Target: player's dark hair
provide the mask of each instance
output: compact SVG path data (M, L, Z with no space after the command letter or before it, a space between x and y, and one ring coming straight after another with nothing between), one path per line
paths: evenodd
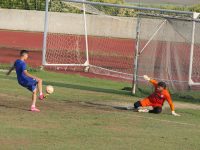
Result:
M167 86L165 82L162 81L158 83L158 86L163 87L165 90Z
M20 52L20 56L25 56L23 55L30 53L26 50L21 50Z

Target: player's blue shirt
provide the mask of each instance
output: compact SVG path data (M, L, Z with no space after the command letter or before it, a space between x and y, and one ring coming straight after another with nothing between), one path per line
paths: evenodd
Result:
M24 85L28 84L29 81L33 79L29 77L24 74L24 70L26 70L26 63L23 61L19 59L15 61L14 66L15 67L18 81L19 84Z

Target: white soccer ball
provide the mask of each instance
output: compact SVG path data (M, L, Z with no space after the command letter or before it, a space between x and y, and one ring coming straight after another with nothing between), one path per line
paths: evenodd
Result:
M53 86L49 85L47 86L46 87L46 91L48 94L52 94L54 91L54 90Z

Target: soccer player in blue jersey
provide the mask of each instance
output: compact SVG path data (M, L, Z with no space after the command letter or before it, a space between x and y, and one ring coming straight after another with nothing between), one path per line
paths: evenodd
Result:
M37 87L39 91L39 99L42 100L44 99L44 96L42 92L42 79L41 79L30 74L27 70L25 61L28 59L28 51L26 50L21 50L20 53L20 58L16 60L14 64L7 73L8 76L15 68L16 71L18 82L20 85L26 88L30 91L32 92L32 103L31 108L30 110L34 112L38 112L41 111L37 108L36 107L37 91Z

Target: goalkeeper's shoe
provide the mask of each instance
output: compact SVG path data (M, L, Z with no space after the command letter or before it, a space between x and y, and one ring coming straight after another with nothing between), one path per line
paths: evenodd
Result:
M34 112L40 112L40 110L39 109L35 107L31 107L31 111Z
M142 112L146 113L150 111L147 109L138 109L138 112Z

